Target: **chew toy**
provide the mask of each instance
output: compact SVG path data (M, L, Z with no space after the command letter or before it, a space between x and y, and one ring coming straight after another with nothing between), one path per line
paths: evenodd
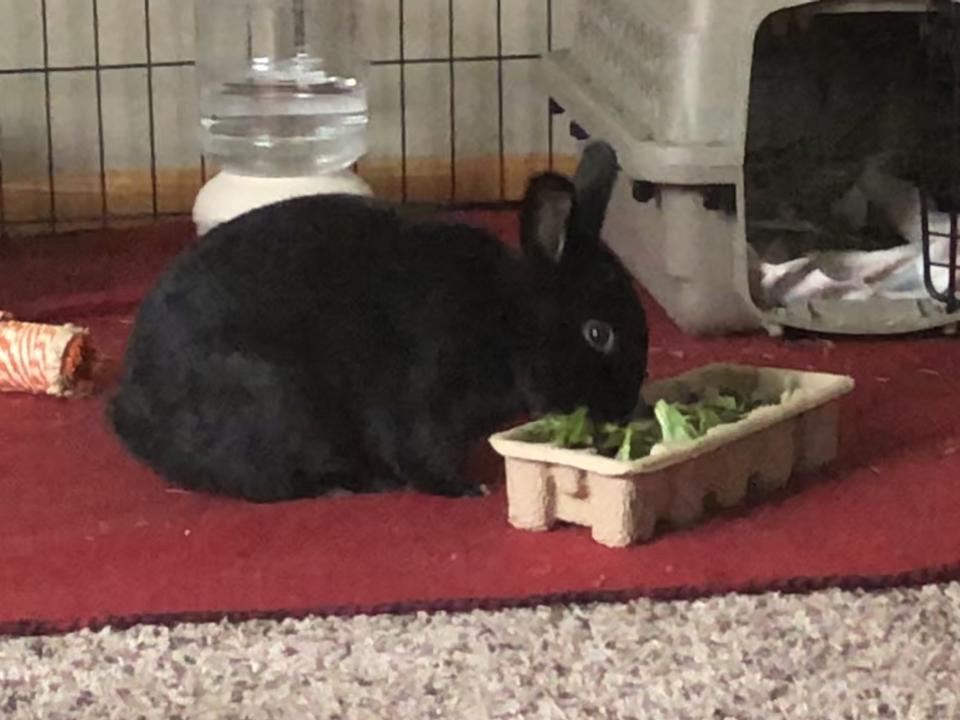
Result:
M50 395L64 397L87 394L92 390L95 355L88 330L71 324L53 325L17 321L8 313L0 311L0 392L19 392Z

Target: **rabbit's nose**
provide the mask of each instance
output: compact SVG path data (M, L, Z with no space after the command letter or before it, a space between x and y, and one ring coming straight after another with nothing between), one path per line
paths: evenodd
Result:
M641 403L643 407L624 403L618 403L616 407L611 407L608 416L609 421L619 424L626 424L634 420L646 417L652 417L652 411L645 403Z
M634 420L649 419L653 418L654 416L653 408L641 397L632 411L630 419Z

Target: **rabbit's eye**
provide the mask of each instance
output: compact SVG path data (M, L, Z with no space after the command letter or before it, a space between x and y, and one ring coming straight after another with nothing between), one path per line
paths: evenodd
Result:
M615 334L611 326L607 323L595 320L589 320L583 324L582 330L584 338L593 349L604 354L610 354L614 349L616 338Z

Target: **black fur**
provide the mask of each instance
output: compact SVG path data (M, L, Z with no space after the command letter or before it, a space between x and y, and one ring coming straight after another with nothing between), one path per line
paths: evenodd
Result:
M127 350L123 377L108 417L130 452L176 485L266 502L318 495L333 488L368 491L405 486L452 497L477 492L460 471L468 448L519 414L569 410L586 404L597 418L620 418L633 411L646 369L647 335L644 315L625 270L599 240L603 212L617 173L616 158L607 145L588 147L575 182L549 172L531 180L521 214L523 252L516 256L485 231L464 225L405 221L399 208L354 196L321 196L296 199L259 209L213 229L196 248L177 259L143 302ZM608 322L617 332L616 348L606 355L587 344L581 327L588 318Z

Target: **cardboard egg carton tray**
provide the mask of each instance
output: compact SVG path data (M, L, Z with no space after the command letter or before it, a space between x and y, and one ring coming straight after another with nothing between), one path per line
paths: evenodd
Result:
M642 394L651 406L659 399L681 403L711 387L776 403L755 409L739 421L714 427L698 440L659 444L647 457L626 463L588 450L569 449L519 440L527 424L490 437L491 446L505 458L510 523L517 528L544 532L560 521L590 527L594 540L606 546L621 547L651 538L658 521L665 520L676 526L689 526L702 518L705 500L712 495L720 507L732 507L743 501L751 484L767 491L784 486L793 474L816 471L835 459L838 447L839 400L855 387L852 378L831 374L729 364L709 365L669 379L648 383Z

